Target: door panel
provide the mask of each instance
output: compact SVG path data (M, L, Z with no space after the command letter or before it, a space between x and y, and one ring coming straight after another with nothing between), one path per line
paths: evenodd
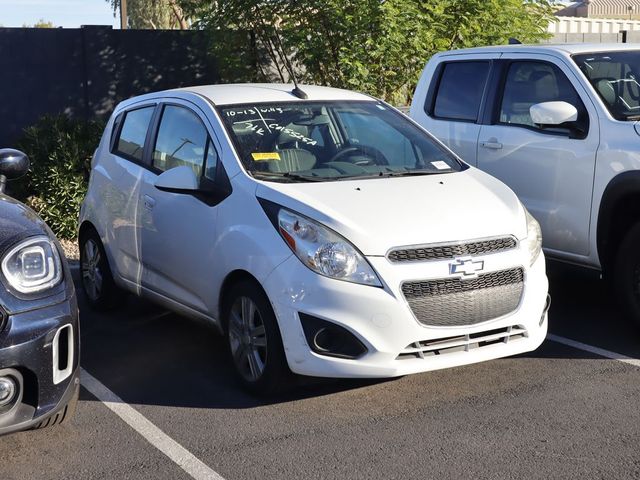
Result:
M208 204L199 197L190 193L175 193L158 190L154 184L160 173L176 167L187 166L192 168L202 185L212 181L208 179L218 163L217 151L203 122L188 103L177 102L164 105L158 128L158 134L152 149L152 169L145 172L141 188L139 205L141 229L142 286L190 308L206 313L217 300L212 298L212 279L215 273L212 247L216 238L216 223L218 208Z
M514 61L508 68L504 93L501 98L495 125L482 125L478 145L478 167L500 179L512 188L532 214L541 224L544 248L579 255L588 255L591 205L596 152L599 144L599 128L596 112L588 96L571 71L561 62L544 55L512 55L502 57ZM528 111L530 104L554 100L563 100L576 105L579 111L579 121L589 126L585 138L572 138L567 128L559 128L542 130L531 121Z
M148 131L155 109L155 105L132 109L127 112L123 120L123 125L114 149L114 153L110 154L109 171L111 178L103 195L105 209L110 219L111 231L107 232L109 244L115 246L112 250L112 257L115 261L116 273L123 278L140 285L141 269L139 258L139 208L140 190L143 176L146 169L142 166L144 147Z
M445 56L429 75L426 71L422 79L431 79L432 85L424 106L412 110L412 117L469 164L476 165L477 143L481 125L477 124L481 109L481 102L491 71L491 61L498 58L500 54L467 54L462 58L458 55Z

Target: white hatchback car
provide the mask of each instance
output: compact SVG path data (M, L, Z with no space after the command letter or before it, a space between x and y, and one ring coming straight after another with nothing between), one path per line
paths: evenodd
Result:
M264 393L282 388L292 373L328 377L390 377L472 363L533 350L545 339L547 328L548 288L539 227L509 188L489 175L467 165L415 123L380 100L356 93L321 86L247 85L205 86L150 94L125 101L115 109L94 157L88 193L82 206L79 231L83 285L90 303L99 309L115 305L118 287L148 298L182 314L209 321L225 334L240 381L251 390Z

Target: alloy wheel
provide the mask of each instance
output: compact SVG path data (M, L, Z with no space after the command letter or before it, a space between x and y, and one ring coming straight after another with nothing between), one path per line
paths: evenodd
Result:
M228 336L233 360L239 372L246 381L253 382L259 380L264 372L267 358L267 338L264 323L260 312L253 300L245 296L240 296L234 303L229 314Z
M81 268L82 274L82 280L85 291L92 301L96 301L100 296L102 291L103 279L102 273L99 265L101 260L101 255L98 246L93 239L88 239L84 244Z

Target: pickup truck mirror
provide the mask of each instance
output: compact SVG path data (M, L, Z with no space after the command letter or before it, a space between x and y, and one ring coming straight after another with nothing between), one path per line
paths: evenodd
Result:
M578 112L575 106L563 101L552 101L548 102L544 102L532 105L530 108L530 115L534 123L541 126L557 126L569 122L575 122L578 118Z
M197 192L200 188L198 180L192 168L188 166L179 166L166 171L159 175L154 184L157 189L177 193L190 193Z

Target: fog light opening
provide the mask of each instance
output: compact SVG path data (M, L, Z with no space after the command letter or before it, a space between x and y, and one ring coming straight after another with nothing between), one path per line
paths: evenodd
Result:
M308 345L313 352L320 355L329 356L347 359L356 359L368 352L367 348L355 335L345 328L341 326L325 320L317 318L307 314L299 313L299 315Z
M16 396L18 389L16 380L9 376L0 377L0 408L8 405L13 402Z

